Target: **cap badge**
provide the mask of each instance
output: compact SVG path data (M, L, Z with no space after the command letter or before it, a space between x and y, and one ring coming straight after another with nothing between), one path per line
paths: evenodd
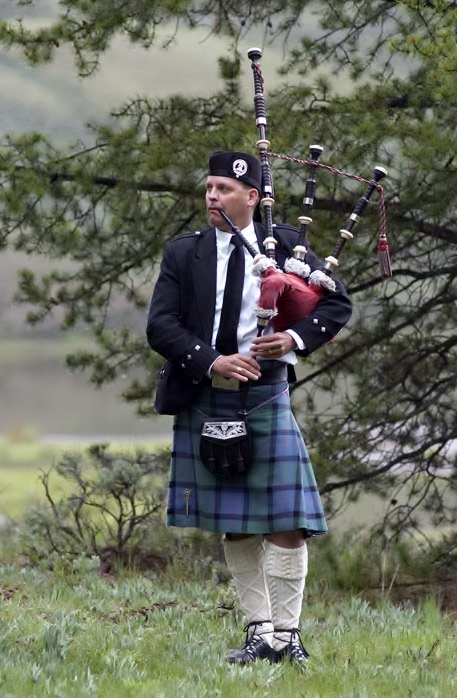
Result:
M237 178L244 176L247 172L248 171L248 167L247 162L243 159L238 159L233 162L232 168L234 173Z

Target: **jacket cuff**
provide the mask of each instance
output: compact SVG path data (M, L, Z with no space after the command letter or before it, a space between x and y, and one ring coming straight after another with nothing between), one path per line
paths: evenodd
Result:
M194 381L198 382L207 375L210 368L220 354L210 346L196 339L181 356L178 363L181 369L185 371Z

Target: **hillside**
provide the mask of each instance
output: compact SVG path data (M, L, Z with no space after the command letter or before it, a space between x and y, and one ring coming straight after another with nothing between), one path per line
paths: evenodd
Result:
M210 28L181 31L165 49L162 44L170 42L176 28L165 26L158 32L157 44L148 49L130 43L126 37L116 37L102 58L100 69L90 78L81 79L76 76L72 53L68 47L59 48L54 63L31 67L18 53L0 48L0 86L2 97L2 108L0 116L0 135L10 132L42 131L61 141L74 141L84 134L85 125L88 121L102 119L126 99L142 94L152 99L178 93L190 96L208 96L220 87L217 58L227 54L228 41L211 33ZM48 23L58 0L40 0L39 8L22 7L23 15L34 14L28 23L33 25ZM265 52L263 63L271 87L277 84L279 79L276 73L283 56L281 47L269 47ZM239 49L243 57L251 46L262 44L262 38L252 35L240 40ZM247 57L243 83L248 97L252 94L252 76ZM9 0L0 0L0 18L14 17Z

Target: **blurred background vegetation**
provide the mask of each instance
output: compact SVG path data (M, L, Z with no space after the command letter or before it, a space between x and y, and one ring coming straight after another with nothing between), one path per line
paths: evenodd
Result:
M64 45L59 51L58 61L32 67L18 50L0 48L0 88L2 96L0 119L0 135L42 132L59 144L75 143L84 136L87 122L104 122L114 106L138 94L158 99L177 93L187 96L209 96L218 89L220 82L217 58L227 50L226 40L202 26L176 35L172 22L160 29L160 43L145 49L121 36L114 37L99 69L91 78L80 79L76 74L72 52ZM31 327L26 324L27 305L14 302L18 271L25 268L44 274L54 267L54 262L42 256L5 249L0 252L0 434L12 434L15 440L21 435L65 440L112 439L127 440L171 433L171 418L142 419L118 397L126 384L121 378L97 391L83 373L69 371L64 358L78 349L93 349L93 339L80 329L66 336L59 331L59 319L51 317L38 326ZM54 0L42 0L34 5L17 6L9 0L0 0L0 17L4 20L27 17L27 26L35 28L47 25L57 17L58 3ZM284 49L279 45L270 47L263 63L270 74L270 86L280 83L276 68ZM119 296L112 302L113 322L123 322L128 307ZM257 32L251 32L240 43L247 49L257 38ZM251 93L251 77L246 70L242 81L248 97ZM143 332L146 315L138 313L135 323L139 332Z
M24 320L28 309L14 301L18 270L29 267L39 273L47 273L54 264L49 259L6 249L0 253L0 434L11 435L14 440L47 437L63 441L100 439L127 440L171 433L171 420L167 418L142 419L118 397L123 385L122 379L97 391L84 374L70 372L65 361L66 355L78 349L92 347L92 339L80 331L67 336L60 333L58 320L51 318L39 327L29 327ZM0 136L38 131L46 133L61 143L74 142L83 136L86 122L106 119L113 105L139 93L156 97L178 92L189 95L211 94L218 86L217 55L223 51L224 41L201 29L194 34L183 32L167 50L158 46L145 50L121 38L114 40L99 71L89 79L82 80L76 76L71 52L64 48L59 52L59 60L45 65L31 67L19 52L0 48L0 88L2 96L0 119ZM45 25L57 16L57 1L42 0L34 6L19 10L8 0L1 0L0 6L1 19L14 19L20 14L26 15L31 26ZM125 307L119 297L113 312L122 318ZM145 319L139 315L137 325L142 332ZM171 25L163 30L164 38L174 30ZM275 56L270 54L268 60L272 65ZM182 70L189 64L193 70Z
M122 445L144 440L149 451L170 439L171 419L135 414L134 404L147 408L158 362L144 344L144 319L156 261L166 239L203 221L201 189L204 157L215 146L254 148L256 138L252 105L252 77L243 57L252 44L264 46L263 69L267 76L273 150L304 156L310 140L324 142L326 162L366 175L378 160L390 170L386 186L389 225L392 229L394 278L386 285L378 272L374 243L380 220L372 206L344 261L342 275L354 299L355 311L350 327L333 343L302 364L302 392L294 395L298 417L311 450L329 514L337 515L348 532L372 523L379 580L398 578L394 554L387 574L382 566L387 554L406 540L430 545L441 537L451 570L457 546L452 538L457 518L455 465L457 356L455 331L456 295L455 121L456 7L444 0L423 5L412 0L393 2L242 2L119 4L111 0L18 2L0 1L1 119L2 224L0 243L0 455L5 477L0 487L0 514L15 517L32 499L40 468L60 463L64 447L105 440ZM321 257L329 253L337 230L359 194L353 183L320 172L313 243ZM294 222L300 208L305 173L284 162L274 164L278 217ZM94 190L90 176L99 173L123 179L119 188ZM130 185L144 180L166 187L145 195ZM56 166L71 171L73 179L62 182L54 176ZM363 557L366 541L356 551Z

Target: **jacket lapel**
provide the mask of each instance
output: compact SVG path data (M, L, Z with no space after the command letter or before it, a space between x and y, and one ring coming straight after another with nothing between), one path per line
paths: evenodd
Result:
M264 235L264 227L257 223L255 223L254 226L258 244L259 250L260 253L264 253L264 247L263 243Z
M216 238L214 228L201 231L199 239L196 242L192 270L192 276L194 295L193 304L197 306L202 330L201 336L204 341L211 343L214 319L216 294L217 272L217 257Z

